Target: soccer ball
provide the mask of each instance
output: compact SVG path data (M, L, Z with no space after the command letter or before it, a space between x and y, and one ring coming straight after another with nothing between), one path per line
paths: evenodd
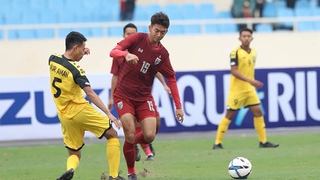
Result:
M252 170L252 165L250 161L246 158L242 157L236 157L229 163L228 170L231 177L235 179L247 179L247 177L251 174Z

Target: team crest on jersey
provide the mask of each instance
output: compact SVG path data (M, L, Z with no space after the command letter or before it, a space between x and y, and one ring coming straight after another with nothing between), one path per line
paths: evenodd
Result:
M160 56L156 58L154 64L157 65L161 62L161 54Z
M253 56L252 59L255 64L256 61L256 56Z
M117 103L118 108L121 109L123 108L123 102L121 101Z

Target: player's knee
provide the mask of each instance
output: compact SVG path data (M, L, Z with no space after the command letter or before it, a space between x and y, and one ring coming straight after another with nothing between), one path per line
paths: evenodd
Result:
M74 155L78 156L79 160L81 159L81 150L76 151L74 150L68 149L68 152L69 156Z
M259 108L255 108L257 109L252 110L252 113L254 117L259 117L263 116L262 110Z
M262 112L260 111L253 113L254 117L259 117L263 116Z
M144 136L145 140L149 143L151 143L155 138L155 133L146 133Z
M130 143L134 143L135 139L135 134L133 133L126 133L125 136L126 141Z
M110 129L106 131L104 135L106 139L109 139L107 140L114 138L118 138L118 135L116 131L112 128L110 128Z
M225 118L230 119L228 120L232 120L233 117L236 111L231 110L227 110L226 115L225 113Z

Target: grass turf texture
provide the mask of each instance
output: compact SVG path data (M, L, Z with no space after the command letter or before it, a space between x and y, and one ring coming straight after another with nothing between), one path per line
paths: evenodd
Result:
M238 156L242 156L248 158L251 162L253 166L253 172L248 179L271 180L297 180L318 179L320 163L319 159L320 149L320 134L296 134L294 135L285 135L269 136L270 141L280 143L280 147L275 149L259 149L256 137L227 137L224 141L224 150L212 150L213 139L183 140L176 140L164 141L156 140L153 144L156 150L155 161L147 162L142 158L141 162L136 163L137 171L142 172L145 168L148 173L139 173L147 176L139 178L147 180L149 179L192 180L198 179L205 180L228 180L232 179L229 175L227 170L229 162L234 158ZM0 148L0 180L51 180L56 178L62 174L65 170L67 153L62 144L58 146L9 147ZM99 180L101 174L108 171L107 160L105 154L105 143L86 145L83 150L80 165L75 173L74 180ZM122 156L120 168L123 172L122 175L127 178L127 174L125 162Z

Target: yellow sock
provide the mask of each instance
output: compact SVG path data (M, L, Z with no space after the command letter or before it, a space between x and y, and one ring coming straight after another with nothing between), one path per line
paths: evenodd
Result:
M79 165L79 159L77 155L72 155L68 157L67 162L67 170L71 169L72 167L74 171Z
M219 124L217 131L216 140L215 139L215 144L219 144L222 143L223 138L225 134L228 129L229 123L230 125L231 120L230 120L225 117L224 117Z
M265 117L262 116L258 117L254 117L254 127L258 135L258 137L259 141L263 143L267 142L266 136L266 132L264 118Z
M119 139L117 138L111 138L113 139L109 139L107 143L107 148L106 152L108 160L109 165L109 169L110 175L111 176L114 178L115 178L119 175L118 174L120 163L120 146Z

